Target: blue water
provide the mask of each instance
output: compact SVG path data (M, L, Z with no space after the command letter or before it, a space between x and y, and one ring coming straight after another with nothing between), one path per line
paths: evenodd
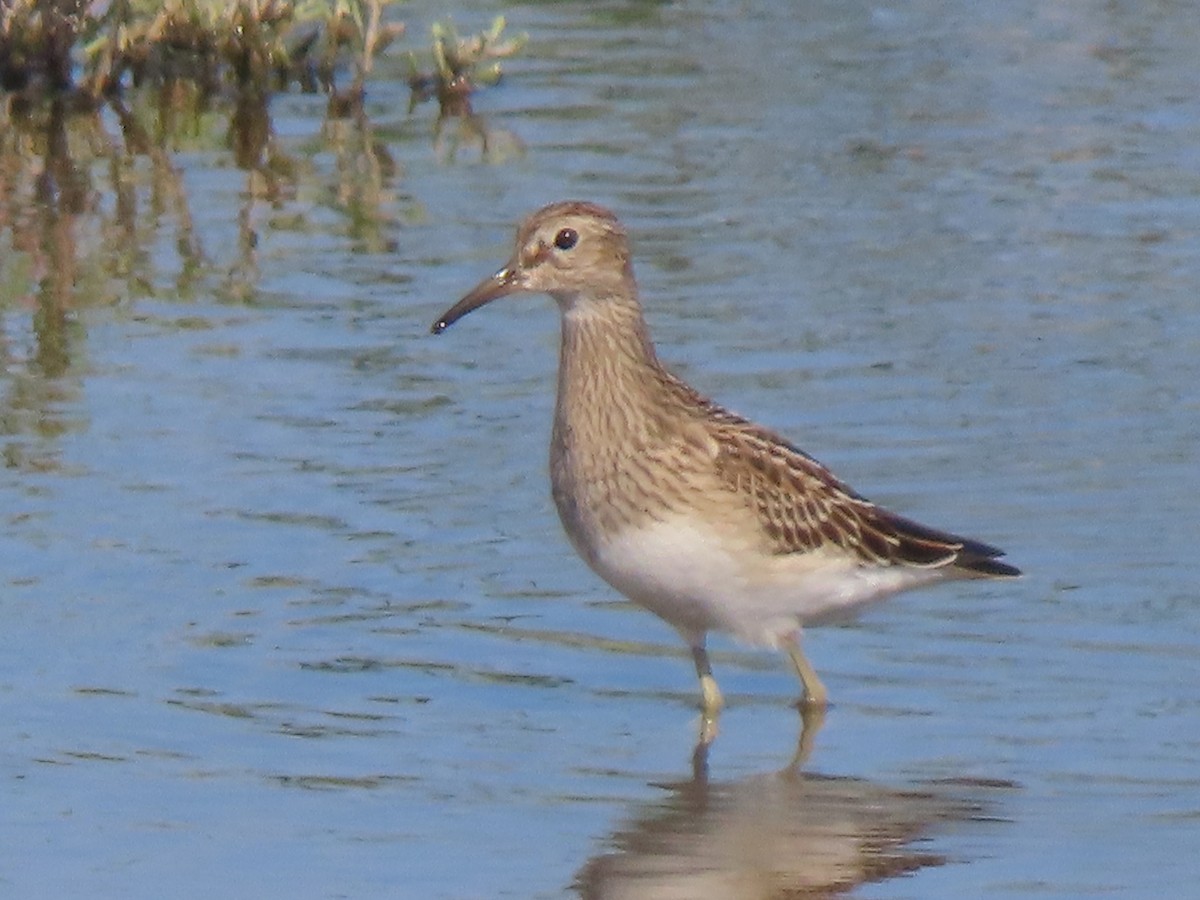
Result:
M143 160L131 167L141 212L135 241L113 239L111 198L69 222L77 264L62 329L46 331L43 279L60 264L45 242L4 225L0 395L0 890L12 897L642 897L762 897L787 890L866 897L1187 896L1200 872L1200 597L1194 580L1200 464L1199 166L1194 54L1200 26L1178 7L823 3L788 12L739 5L465 4L455 14L461 31L484 27L499 9L531 40L501 86L476 97L489 149L447 127L436 140L429 107L409 116L401 57L384 58L368 98L369 129L322 129L324 99L287 95L272 102L276 146L296 167L272 199L216 139L172 154L186 201L154 205L164 176ZM573 556L552 513L544 471L558 324L545 297L498 302L436 340L426 333L436 314L507 258L514 222L545 201L581 196L613 206L632 230L638 275L660 354L702 391L788 435L868 496L913 517L1001 545L1028 576L1016 583L963 584L902 596L855 624L812 631L806 645L834 700L801 771L787 771L800 729L794 679L781 659L716 640L713 665L730 704L703 774L693 767L697 689L685 651L664 624L621 601ZM423 41L437 4L403 5L412 44ZM201 248L198 264L180 250L181 234ZM258 241L239 242L239 213Z

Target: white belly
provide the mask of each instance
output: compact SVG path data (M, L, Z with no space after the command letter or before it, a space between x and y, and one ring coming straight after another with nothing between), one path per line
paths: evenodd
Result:
M902 590L941 579L945 574L938 570L864 565L836 550L802 554L770 555L749 542L738 542L730 529L695 524L695 519L680 517L625 530L614 537L596 540L589 555L596 572L621 593L673 625L694 646L708 630L725 631L749 643L774 647L800 627L851 617L863 607Z

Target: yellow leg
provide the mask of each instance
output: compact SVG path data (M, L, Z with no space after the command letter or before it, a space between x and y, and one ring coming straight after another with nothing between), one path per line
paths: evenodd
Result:
M793 635L787 642L785 646L794 668L802 683L804 693L802 702L805 706L823 708L827 706L828 700L828 691L805 656L799 642L799 635Z
M702 646L692 646L692 653L696 671L700 681L702 696L702 711L705 717L711 719L718 715L724 704L723 698L712 672L706 649Z

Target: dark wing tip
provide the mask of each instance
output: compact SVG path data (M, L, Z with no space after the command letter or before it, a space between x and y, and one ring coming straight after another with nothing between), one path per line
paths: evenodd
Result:
M925 565L948 562L955 567L980 576L1005 577L1016 577L1022 574L1020 569L999 560L1004 555L1004 551L991 545L933 529L893 513L887 513L886 522L901 540L900 555L903 560L914 564Z
M984 545L978 545L968 541L960 552L955 562L956 567L981 575L996 577L1019 577L1024 573L1018 568L1001 561L996 557L1003 556L1003 551ZM984 554L976 553L972 550L978 546L982 546L990 553Z

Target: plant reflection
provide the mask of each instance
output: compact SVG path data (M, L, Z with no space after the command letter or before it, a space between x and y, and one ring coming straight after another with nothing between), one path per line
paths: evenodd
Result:
M46 471L60 468L55 445L43 443L81 426L61 412L73 388L58 381L69 369L79 330L71 315L76 289L87 284L87 268L80 263L78 224L96 208L96 195L88 169L76 163L70 152L64 100L57 99L40 111L20 110L32 128L0 127L0 230L9 236L0 261L5 294L0 299L0 309L12 302L31 310L30 347L24 351L20 342L10 338L7 327L0 345L0 361L10 376L0 412L0 433L4 438L3 458L5 466ZM29 435L29 441L10 440L11 435Z
M28 355L42 377L59 378L71 369L71 314L75 310L149 296L184 300L206 291L232 303L253 302L260 282L261 221L307 224L305 210L288 217L284 205L313 196L338 214L355 251L379 253L394 251L400 166L373 132L364 99L377 54L405 33L403 23L383 21L388 0L364 0L300 9L290 2L206 4L185 8L155 4L40 4L33 0L16 0L0 30L0 150L0 309L32 305L35 348ZM434 25L431 71L421 76L411 53L413 106L429 91L440 101L433 139L438 157L451 161L463 145L479 145L482 157L495 162L520 151L520 141L507 132L490 130L471 109L470 92L500 79L500 61L518 52L524 41L503 38L504 20L498 17L487 32L461 39L449 25ZM207 242L236 246L234 258L222 262L207 254L178 154L211 152L224 145L246 180L236 214L211 216L215 221L237 223L236 242L206 235ZM332 170L288 154L274 133L269 98L293 82L328 95L320 137L333 162ZM350 62L354 79L341 89L334 76ZM306 191L313 177L328 182Z
M149 296L177 302L208 293L233 304L254 302L261 281L260 254L262 221L304 223L308 215L281 216L299 195L330 209L344 222L352 249L375 254L395 250L401 168L375 134L361 102L337 107L346 117L325 119L317 133L332 162L318 167L298 159L280 144L273 126L266 94L248 90L217 101L195 82L177 80L93 102L71 93L33 104L13 93L0 101L0 313L28 310L30 329L23 329L24 317L8 321L0 348L13 393L0 402L4 433L25 433L29 421L54 431L51 405L21 416L14 407L46 392L15 388L15 378L60 379L71 374L83 326L76 316L80 310L121 304ZM228 148L232 165L244 175L244 187L194 197L180 154L210 153L222 145ZM238 224L236 233L205 232L197 225L195 202L203 202L207 220ZM26 451L10 445L5 451L10 465L54 466L52 453L31 461ZM239 207L226 213L211 210L223 200ZM223 257L206 244L231 248Z
M511 57L521 49L526 38L503 39L506 20L501 16L496 18L489 30L465 39L460 37L450 23L436 23L432 29L432 70L422 71L414 54L409 55L410 114L419 104L436 99L440 110L434 128L434 140L437 157L444 162L454 162L463 147L477 147L482 161L501 162L524 154L524 145L513 132L492 127L473 110L471 99L478 86L496 84L502 77L501 60Z

